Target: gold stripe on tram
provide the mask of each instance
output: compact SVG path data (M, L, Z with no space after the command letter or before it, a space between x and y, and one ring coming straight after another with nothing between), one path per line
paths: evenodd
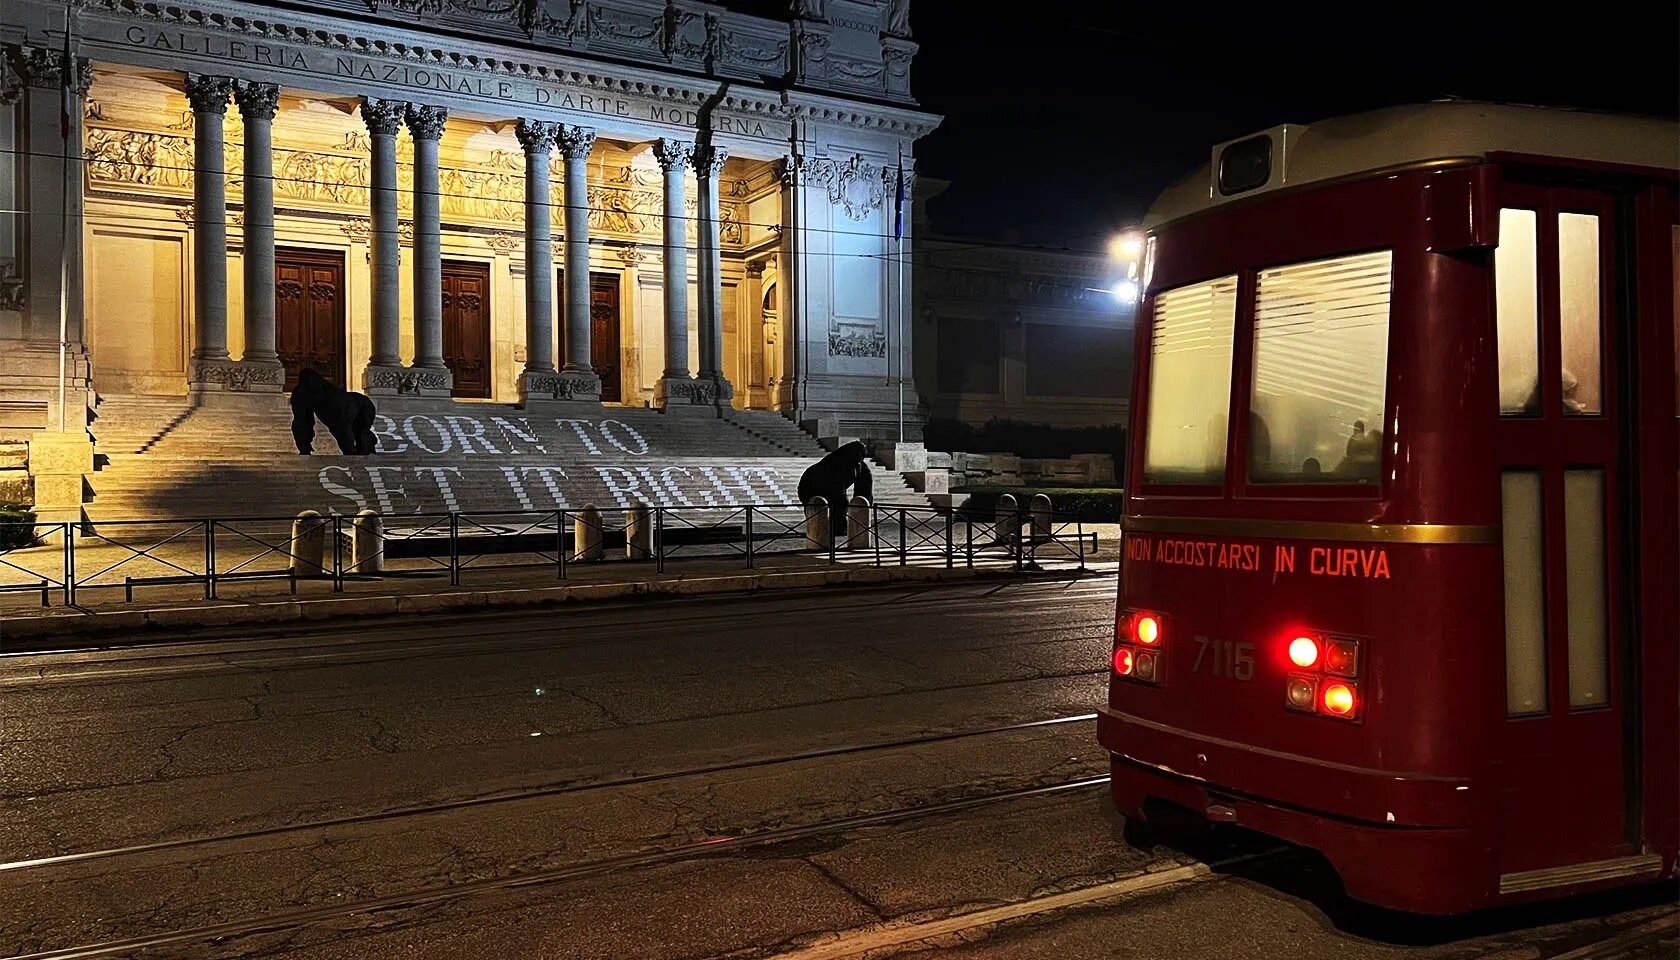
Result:
M1373 543L1436 544L1494 544L1500 542L1499 524L1371 524L1336 522L1270 520L1253 519L1127 516L1122 518L1121 527L1124 532L1290 539L1307 539Z

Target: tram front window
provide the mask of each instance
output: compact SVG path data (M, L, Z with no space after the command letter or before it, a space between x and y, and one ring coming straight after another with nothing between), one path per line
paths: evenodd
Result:
M1391 251L1378 251L1259 270L1255 307L1254 373L1249 436L1249 480L1256 483L1376 484L1380 475L1392 267Z

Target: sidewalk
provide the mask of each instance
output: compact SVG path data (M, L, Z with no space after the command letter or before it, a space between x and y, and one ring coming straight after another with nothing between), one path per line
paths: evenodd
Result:
M1016 569L1015 561L996 553L954 558L911 554L901 566L897 557L885 553L877 567L874 552L829 555L802 552L763 555L747 570L742 557L667 559L663 573L653 561L611 560L568 564L564 581L553 566L464 565L458 585L450 583L447 569L411 564L387 577L345 578L342 592L334 592L331 580L298 580L295 596L287 579L219 581L216 600L205 599L202 583L136 585L132 603L119 586L79 590L75 606L64 606L60 591L49 592L50 606L39 607L39 593L0 594L0 653L14 653L124 633L378 616L409 615L584 602L622 601L640 597L685 597L783 590L997 579L1111 577L1117 568L1118 540L1098 535L1099 550L1087 554L1082 572L1077 557L1062 550Z

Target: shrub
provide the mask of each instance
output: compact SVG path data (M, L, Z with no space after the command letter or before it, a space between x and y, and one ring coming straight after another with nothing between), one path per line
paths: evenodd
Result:
M13 549L32 546L37 542L34 525L37 519L35 512L30 508L18 505L0 504L0 549Z
M929 450L982 453L1008 453L1028 458L1064 458L1083 453L1107 453L1114 457L1117 471L1123 471L1125 461L1126 429L1119 425L1080 427L1057 427L995 417L978 427L965 422L947 418L931 418L924 428L924 440Z

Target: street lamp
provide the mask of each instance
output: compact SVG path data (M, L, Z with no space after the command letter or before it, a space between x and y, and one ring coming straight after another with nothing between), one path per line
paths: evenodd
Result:
M1136 304L1141 294L1141 264L1146 244L1140 231L1128 230L1113 237L1108 245L1110 258L1120 270L1121 276L1110 286L1109 291L1118 304L1129 306Z

